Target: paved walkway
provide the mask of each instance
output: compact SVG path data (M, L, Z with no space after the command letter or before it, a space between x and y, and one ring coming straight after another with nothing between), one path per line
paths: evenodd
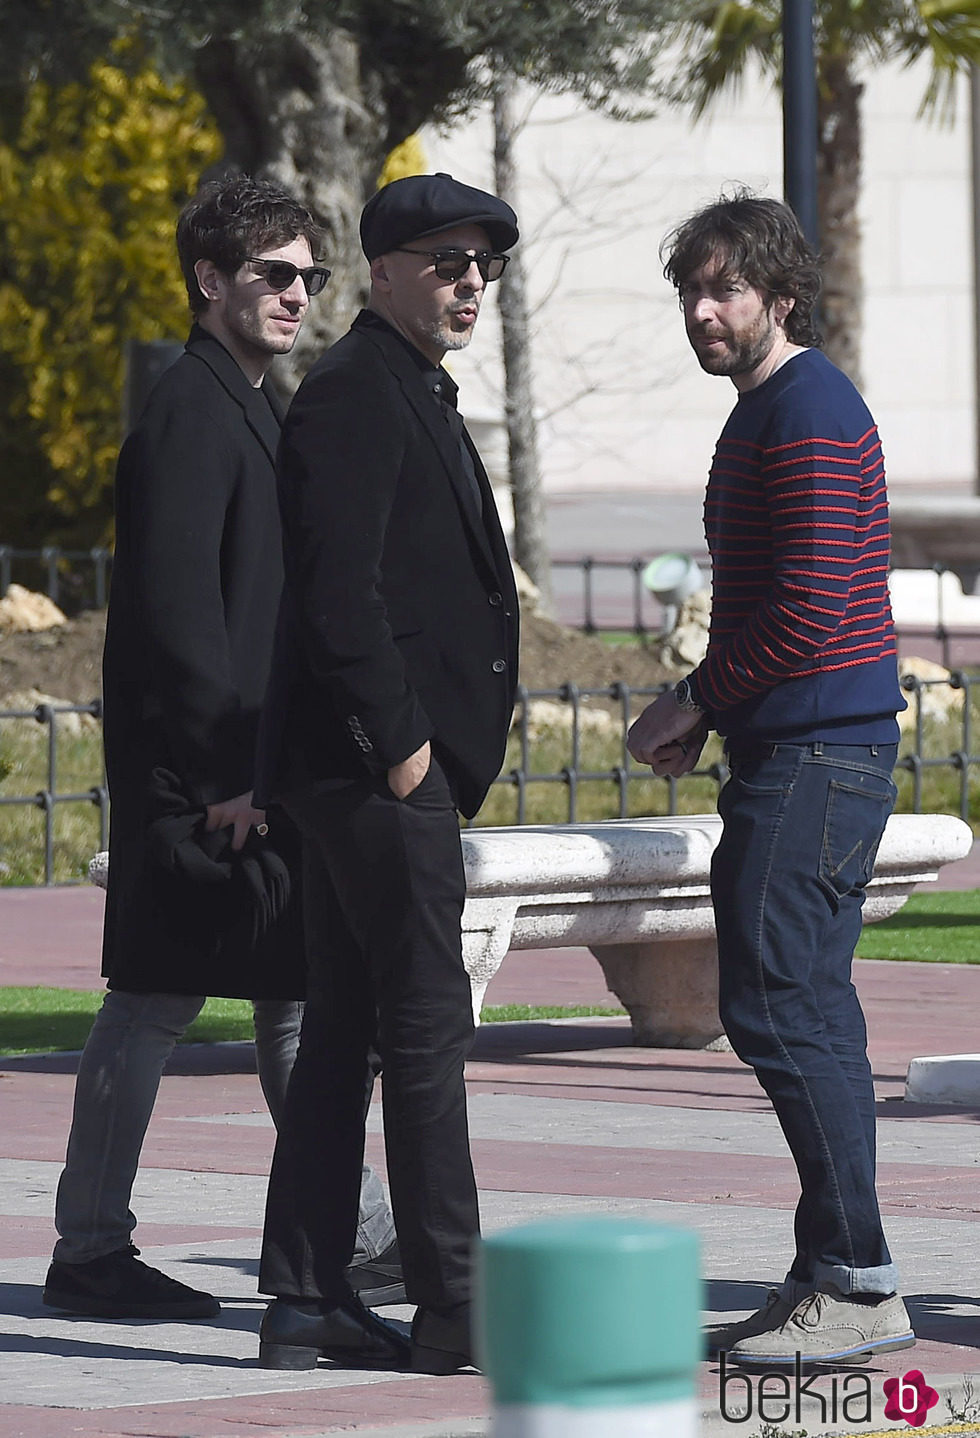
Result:
M246 1044L183 1049L164 1084L147 1140L135 1201L143 1257L222 1297L221 1317L199 1324L113 1323L58 1317L41 1306L39 1292L53 1239L51 1208L69 1121L74 1056L0 1061L0 1432L8 1438L240 1438L260 1432L279 1438L355 1431L363 1438L469 1438L486 1433L490 1394L481 1377L416 1378L321 1368L313 1374L277 1374L256 1368L256 1334L262 1306L254 1285L264 1191L273 1138ZM695 1228L702 1243L706 1311L712 1321L756 1307L789 1255L796 1179L780 1133L754 1078L732 1055L632 1048L625 1021L612 1019L483 1027L467 1070L475 1160L487 1230L547 1215L593 1212L639 1216ZM931 1414L935 1432L980 1434L980 1422L953 1424L945 1399L962 1410L966 1375L980 1388L980 1247L977 1243L978 1112L905 1105L902 1094L908 1060L926 1054L976 1050L980 967L858 963L857 982L868 1012L880 1121L880 1193L888 1231L920 1340L916 1348L866 1368L876 1408L866 1423L851 1404L845 1422L831 1422L834 1394L843 1403L842 1377L820 1376L803 1402L801 1420L785 1426L810 1433L910 1431L881 1420L883 1378L919 1368L942 1396ZM0 891L0 982L97 987L101 894L79 890ZM509 955L489 992L489 1002L600 1002L608 1000L598 966L585 951ZM702 1438L739 1432L758 1438L758 1414L736 1426L721 1415L718 1367L701 1365ZM944 888L980 885L980 860L973 857L945 870ZM369 1120L368 1155L384 1168L377 1109ZM728 1402L744 1401L744 1384Z

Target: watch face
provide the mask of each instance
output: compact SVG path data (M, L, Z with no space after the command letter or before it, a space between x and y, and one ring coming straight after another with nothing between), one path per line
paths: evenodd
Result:
M678 681L674 688L675 699L679 707L684 710L694 711L699 707L693 698L689 680L685 678Z

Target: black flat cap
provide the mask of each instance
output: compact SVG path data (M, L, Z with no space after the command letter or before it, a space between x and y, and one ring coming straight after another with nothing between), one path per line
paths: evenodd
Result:
M410 176L391 182L376 193L365 206L360 220L360 235L363 252L369 261L409 242L469 223L479 224L484 228L495 251L507 251L519 238L516 215L509 205L493 195L462 183L447 174Z

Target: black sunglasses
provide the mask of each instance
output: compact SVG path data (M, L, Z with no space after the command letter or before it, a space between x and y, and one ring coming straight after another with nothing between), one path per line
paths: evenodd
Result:
M487 251L469 251L456 248L448 248L435 251L425 251L396 246L399 252L423 256L432 259L435 272L438 278L449 281L460 281L474 262L484 282L488 283L499 279L511 258L505 254Z
M254 257L246 257L247 262L260 267L263 276L271 289L279 294L292 286L298 274L302 279L308 295L312 297L320 293L324 288L331 274L329 269L315 265L302 269L290 262L279 259L265 259Z

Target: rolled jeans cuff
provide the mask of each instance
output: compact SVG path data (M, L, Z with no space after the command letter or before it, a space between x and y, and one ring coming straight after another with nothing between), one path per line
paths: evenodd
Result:
M822 1287L829 1282L845 1297L854 1294L879 1294L885 1296L898 1292L898 1269L894 1263L876 1267L854 1268L818 1263L815 1267L815 1287Z

